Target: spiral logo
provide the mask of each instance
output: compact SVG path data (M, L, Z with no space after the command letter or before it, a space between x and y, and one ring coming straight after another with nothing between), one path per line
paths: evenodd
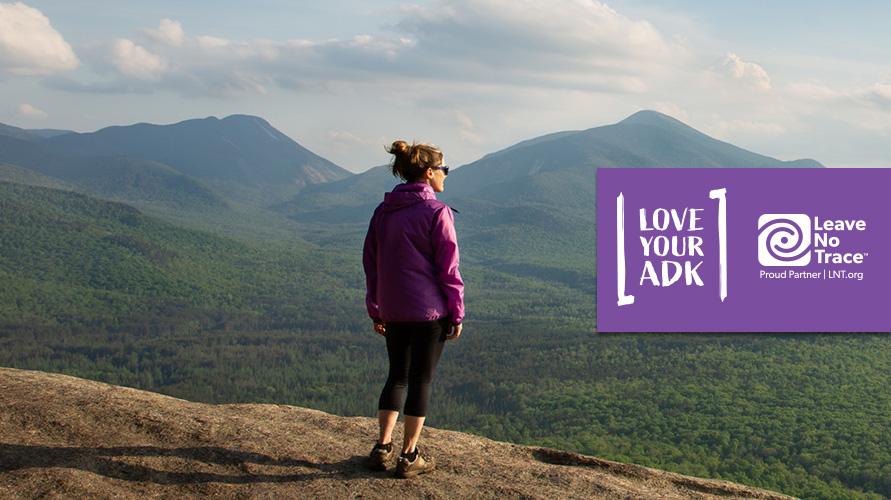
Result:
M765 214L758 218L758 257L761 265L773 267L781 266L788 267L797 267L809 265L811 258L811 243L812 231L810 217L805 214Z

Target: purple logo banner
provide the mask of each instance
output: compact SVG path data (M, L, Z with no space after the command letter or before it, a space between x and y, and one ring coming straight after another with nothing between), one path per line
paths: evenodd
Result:
M600 332L891 332L891 169L668 169L602 168L597 170L597 323Z

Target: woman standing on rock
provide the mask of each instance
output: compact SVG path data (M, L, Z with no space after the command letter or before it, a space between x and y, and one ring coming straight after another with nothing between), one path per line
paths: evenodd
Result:
M430 457L422 456L417 445L426 415L432 377L446 340L460 338L464 313L463 282L458 269L459 255L452 210L436 199L435 192L442 192L449 167L445 165L442 152L434 146L395 141L388 151L393 154L392 173L406 181L384 195L384 200L376 209L371 219L364 245L363 262L367 285L366 304L376 332L385 337L389 360L389 374L379 400L379 439L369 455L369 467L384 471L395 452L391 439L406 387L404 435L401 453L397 461L396 475L400 477L410 477L432 471L436 465Z

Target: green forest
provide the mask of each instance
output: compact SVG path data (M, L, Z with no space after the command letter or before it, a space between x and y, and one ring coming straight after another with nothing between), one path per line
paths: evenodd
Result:
M468 319L462 339L447 346L435 382L428 425L478 434L495 439L559 448L699 476L725 479L808 498L891 498L891 339L882 334L596 334L592 277L576 266L575 272L547 274L523 264L493 266L472 257L461 265L467 288ZM64 191L0 181L0 366L64 373L205 402L259 402L299 405L343 415L373 415L386 372L384 340L373 332L364 310L364 283L359 260L360 242L352 235L335 246L296 240L256 241L176 226L125 205Z

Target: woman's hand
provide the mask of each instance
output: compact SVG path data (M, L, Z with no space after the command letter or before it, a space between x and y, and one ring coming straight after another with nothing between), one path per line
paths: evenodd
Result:
M382 336L386 336L386 331L385 324L382 322L377 322L375 323L374 324L374 331L380 335Z
M459 324L455 325L454 324L450 326L450 333L446 337L447 340L454 340L458 339L461 335L463 328L463 324Z

